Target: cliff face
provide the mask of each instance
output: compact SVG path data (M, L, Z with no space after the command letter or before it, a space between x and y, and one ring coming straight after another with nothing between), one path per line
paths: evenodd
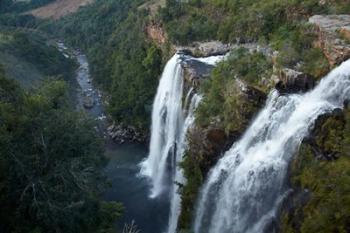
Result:
M148 38L155 43L160 46L165 44L167 40L167 37L165 32L161 24L153 21L150 21L146 26L145 31Z
M318 39L315 44L318 47L322 49L329 62L332 66L336 65L349 58L350 58L350 46L349 42L350 38L350 15L314 15L308 21L316 26L318 35Z
M292 190L291 194L286 202L281 215L281 232L349 232L350 228L349 214L350 208L348 192L349 192L350 168L349 169L350 159L349 155L350 137L350 113L348 103L344 103L345 110L337 109L331 113L320 116L316 121L314 126L309 136L305 138L301 146L290 167L290 179ZM322 49L331 66L337 65L350 58L349 28L350 20L350 15L333 15L323 16L317 15L310 18L309 22L317 26L318 39L314 45Z
M343 111L337 110L332 113L321 116L317 121L309 137L305 139L301 146L290 167L290 179L293 190L282 212L281 220L281 232L299 232L303 233L312 232L348 232L350 228L349 214L350 208L349 200L350 160L349 154L350 138L350 112L348 107Z

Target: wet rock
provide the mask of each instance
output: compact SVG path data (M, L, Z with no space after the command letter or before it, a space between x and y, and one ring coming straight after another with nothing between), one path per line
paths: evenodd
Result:
M309 146L315 158L319 160L334 160L338 158L340 154L338 150L339 147L338 142L340 141L334 140L342 137L342 133L346 122L345 115L342 109L336 107L332 112L328 112L319 116L316 120L314 124L308 137L304 138L303 143Z
M330 64L332 66L339 64L344 61L350 58L350 45L349 41L350 35L350 15L314 15L308 21L316 26L318 35L318 39L315 45L322 49Z
M311 89L315 86L315 82L314 78L304 73L294 70L288 68L284 68L279 72L278 77L278 81L276 84L276 88L279 92L281 94L305 92Z
M189 84L193 87L197 87L200 85L200 81L204 78L209 77L211 70L215 67L212 65L210 65L199 61L194 59L187 58L183 58L183 59L181 64L184 70L184 77Z
M87 96L86 94L83 98L83 105L86 109L90 109L94 107L95 103L95 102L92 96Z
M203 173L203 174L207 174L210 168L216 163L220 156L223 151L229 146L225 145L230 142L227 136L223 130L219 128L213 127L208 128L194 127L189 132L188 138L190 142L189 153L190 155L195 157L198 162L199 160L199 165Z
M107 129L107 133L110 138L116 143L118 144L122 144L126 142L134 142L143 143L147 142L148 138L148 136L144 133L132 126L129 126L122 124L117 125L113 123L113 124L108 127Z

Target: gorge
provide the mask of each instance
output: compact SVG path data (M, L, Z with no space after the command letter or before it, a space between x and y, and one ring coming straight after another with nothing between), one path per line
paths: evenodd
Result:
M350 5L348 0L323 1L253 0L32 0L25 1L2 0L0 4L0 207L0 232L9 233L265 233L350 233Z

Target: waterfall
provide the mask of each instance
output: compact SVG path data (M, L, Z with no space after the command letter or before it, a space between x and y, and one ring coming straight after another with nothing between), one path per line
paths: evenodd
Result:
M151 197L155 198L171 186L169 181L173 175L176 164L174 161L176 153L178 141L183 122L182 104L183 88L183 71L180 62L180 55L175 54L167 63L162 74L153 106L152 119L150 150L148 158L141 163L141 174L151 179L152 184Z
M350 59L328 74L315 89L304 94L294 94L286 96L280 96L275 90L271 92L265 106L239 141L234 144L224 155L210 172L199 197L194 225L194 233L251 233L264 232L264 228L275 218L280 202L288 192L285 182L289 162L298 149L303 139L309 132L318 116L338 108L343 108L344 101L350 99Z
M181 197L179 193L179 188L177 184L185 184L186 181L183 174L183 170L177 165L175 172L175 178L173 182L172 181L173 186L171 192L171 203L170 214L167 233L175 233L177 228L178 217L179 217L181 210ZM176 159L177 163L182 161L184 153L187 148L187 144L186 135L189 129L193 124L195 120L194 112L200 102L201 98L198 94L193 94L190 104L187 111L187 115L182 128L180 137L179 142L178 150L176 155ZM193 88L188 93L187 98L192 95ZM185 100L185 109L187 104Z

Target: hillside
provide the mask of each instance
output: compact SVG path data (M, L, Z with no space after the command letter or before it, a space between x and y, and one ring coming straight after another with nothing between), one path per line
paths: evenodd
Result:
M76 12L79 8L87 5L92 3L95 0L57 0L45 6L33 10L28 12L36 17L45 19L47 18L58 19L66 15Z
M52 44L48 42L46 37L34 31L18 29L14 32L12 28L0 27L0 66L2 66L8 77L15 80L20 83L23 88L32 88L38 86L42 81L51 77L60 77L66 80L70 80L74 71L75 66L73 61L64 57Z

